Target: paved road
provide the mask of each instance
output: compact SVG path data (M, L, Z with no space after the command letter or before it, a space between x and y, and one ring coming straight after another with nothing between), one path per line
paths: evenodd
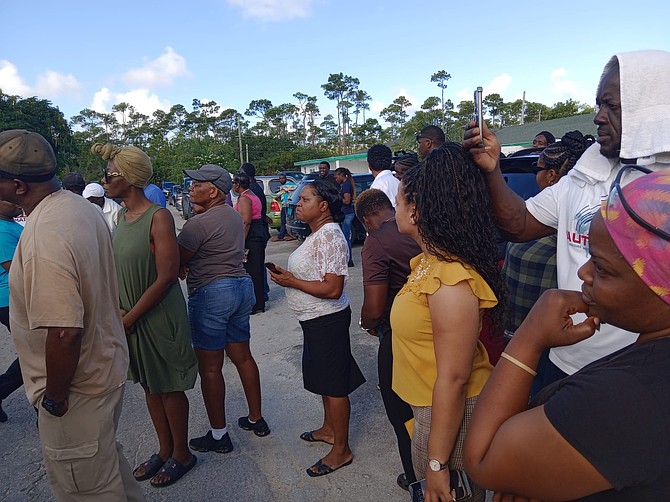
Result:
M318 427L322 420L320 398L303 389L300 368L302 337L298 322L288 309L283 291L272 283L267 312L251 317L253 353L260 369L263 395L263 413L272 430L271 435L261 439L237 427L237 418L247 412L239 379L233 365L228 361L224 367L227 387L227 419L235 449L231 454L198 453L199 464L173 487L154 489L145 481L143 485L148 501L204 501L227 500L263 501L337 501L382 500L386 502L407 501L409 496L394 483L400 467L393 431L385 415L377 387L376 364L377 340L358 329L357 320L362 300L362 284L360 264L360 247L355 247L356 267L351 268L346 290L350 298L353 315L351 334L353 353L368 381L351 395L352 408L350 437L354 458L353 464L325 477L312 479L304 472L306 468L327 453L329 447L322 443L308 444L299 439L300 432ZM28 405L23 391L18 391L2 403L10 418L8 422L0 425L0 501L33 501L52 500L42 462L33 409ZM137 464L155 452L156 444L140 386L128 383L125 389L124 409L120 422L118 437L131 464ZM195 388L187 393L190 400L190 437L199 436L207 430L208 425L198 382ZM299 244L295 242L268 243L267 258L281 266L286 266L288 256ZM3 331L0 335L0 372L15 358L9 335ZM183 222L173 209L178 228Z

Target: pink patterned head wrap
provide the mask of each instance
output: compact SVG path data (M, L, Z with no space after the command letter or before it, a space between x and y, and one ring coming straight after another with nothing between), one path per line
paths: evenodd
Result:
M670 304L670 242L640 225L626 211L617 192L613 189L607 201L602 204L601 213L609 233L620 252L636 273L652 291L661 297L666 303ZM670 233L670 171L661 171L642 176L623 187L623 197L633 211L646 222L666 233Z

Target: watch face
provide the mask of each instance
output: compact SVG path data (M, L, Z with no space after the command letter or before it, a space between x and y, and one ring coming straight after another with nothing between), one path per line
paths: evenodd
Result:
M441 467L441 465L439 461L433 459L429 461L429 465L432 471L439 471Z

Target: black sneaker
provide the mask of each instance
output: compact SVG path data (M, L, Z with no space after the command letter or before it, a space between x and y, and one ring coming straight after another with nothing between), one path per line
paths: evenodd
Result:
M405 473L402 473L398 475L397 479L397 483L399 487L406 491L409 491L409 484L406 477Z
M3 410L1 405L2 401L0 399L0 423L2 423L7 422L8 418L7 414Z
M248 418L249 417L244 416L239 418L238 423L239 427L245 430L253 430L254 434L260 437L267 436L271 432L266 421L262 417L254 423L251 423Z
M192 439L189 442L190 448L196 451L203 452L213 451L219 453L228 453L233 451L233 445L228 432L219 440L214 440L211 430L207 432L207 434L201 437Z

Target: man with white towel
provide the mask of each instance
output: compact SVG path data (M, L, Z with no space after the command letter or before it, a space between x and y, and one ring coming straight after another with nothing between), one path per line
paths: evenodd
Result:
M472 122L465 134L464 146L469 149L480 170L485 173L498 224L505 237L514 242L524 242L557 233L558 288L579 291L582 285L576 271L589 259L588 236L591 219L608 194L612 184L623 165L633 163L652 170L670 169L670 53L663 51L638 51L616 54L605 66L597 90L596 103L598 111L594 119L598 135L597 143L587 149L570 173L557 183L524 202L507 187L498 164L500 145L494 134L484 125L484 147L478 147L479 130ZM549 359L538 370L541 387L545 386L583 367L636 341L638 335L604 324L595 335L575 345L551 349ZM627 173L621 184L630 182L642 173ZM580 322L586 316L579 314L573 316L574 322ZM539 361L523 361L534 369Z

